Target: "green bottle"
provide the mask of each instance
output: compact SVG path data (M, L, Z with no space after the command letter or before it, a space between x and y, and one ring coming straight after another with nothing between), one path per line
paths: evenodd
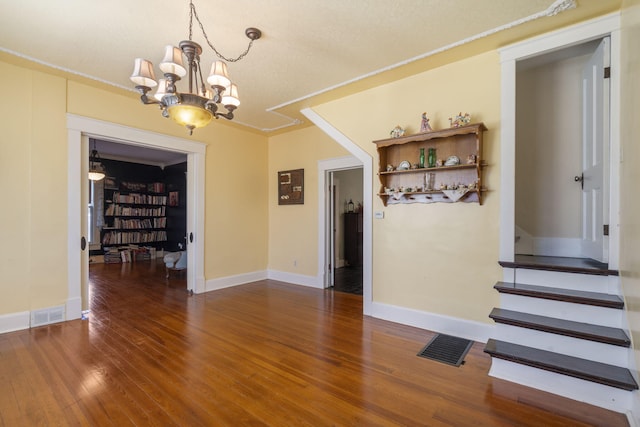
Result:
M428 167L431 168L436 166L436 149L434 148L429 148L428 151Z
M420 148L419 164L419 168L424 168L425 166L425 155L424 148Z

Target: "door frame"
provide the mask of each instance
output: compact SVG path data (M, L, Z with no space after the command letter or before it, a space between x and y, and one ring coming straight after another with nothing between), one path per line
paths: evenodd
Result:
M301 109L301 113L331 138L352 154L363 168L363 296L363 315L371 315L373 302L372 293L372 265L373 191L373 157L343 134L318 114L310 108ZM326 170L331 168L332 162L337 159L331 159L318 162L318 274L321 284L324 284L324 258L326 254L326 241L325 237L326 227Z
M82 217L87 215L87 206L82 203L82 190L86 175L88 159L82 154L89 137L121 143L184 153L187 157L187 233L194 233L194 241L187 245L188 256L187 277L188 290L198 293L205 292L204 263L204 200L206 143L174 137L72 114L68 113L67 118L67 195L68 199L67 246L68 261L67 265L68 279L67 320L80 318L84 309L82 302L82 294L86 295L88 282L88 272L82 260L87 258L80 249L80 241L85 232L78 224L82 223Z
M362 163L356 158L352 156L344 156L346 157L318 160L319 192L319 228L318 240L319 244L318 257L319 274L321 278L321 283L323 288L331 287L331 272L328 271L330 262L335 270L335 257L331 246L333 241L332 236L333 233L332 226L334 226L332 219L335 219L335 205L332 203L333 193L329 188L331 184L331 178L333 173L338 171L362 168Z
M619 255L619 178L620 142L620 13L614 13L508 46L499 50L501 65L501 171L500 194L501 203L500 210L500 246L499 255L501 261L513 262L515 250L515 199L516 83L516 61L522 60L607 36L611 38L610 146L609 219L609 269L618 269ZM512 280L509 269L504 269L505 280Z

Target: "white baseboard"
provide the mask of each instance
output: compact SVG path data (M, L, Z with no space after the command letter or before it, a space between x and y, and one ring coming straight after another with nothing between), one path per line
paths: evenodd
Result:
M573 257L581 257L581 239L577 238L555 238L549 237L543 238L533 237L533 255L544 256Z
M321 279L317 276L311 276L293 273L274 270L268 270L268 279L276 280L289 283L316 288L323 289L324 287Z
M210 279L205 282L205 287L204 292L222 289L230 287L267 279L267 271L265 270L220 278Z
M412 309L375 302L373 302L371 308L371 316L377 318L449 335L455 336L484 343L492 336L494 325L488 324Z
M30 311L24 311L22 312L12 313L10 314L0 315L0 333L4 333L9 332L26 329L30 327Z

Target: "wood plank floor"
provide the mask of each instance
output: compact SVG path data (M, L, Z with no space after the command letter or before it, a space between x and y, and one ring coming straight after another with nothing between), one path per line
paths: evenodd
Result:
M488 377L490 359L476 342L459 368L415 356L434 333L363 316L361 296L302 287L268 280L194 296L187 294L184 278L165 280L162 265L144 262L121 265L92 265L90 276L90 318L0 335L0 426L56 425L265 426L541 426L627 425L625 416Z

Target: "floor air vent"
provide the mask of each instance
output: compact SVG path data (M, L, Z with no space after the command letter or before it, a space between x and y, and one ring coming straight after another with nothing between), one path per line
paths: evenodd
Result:
M31 311L31 319L30 326L33 327L41 326L54 323L61 322L65 320L65 306L58 306L37 310Z
M465 356L471 347L473 343L472 341L452 336L440 334L438 334L416 355L455 366L460 366L463 362Z

